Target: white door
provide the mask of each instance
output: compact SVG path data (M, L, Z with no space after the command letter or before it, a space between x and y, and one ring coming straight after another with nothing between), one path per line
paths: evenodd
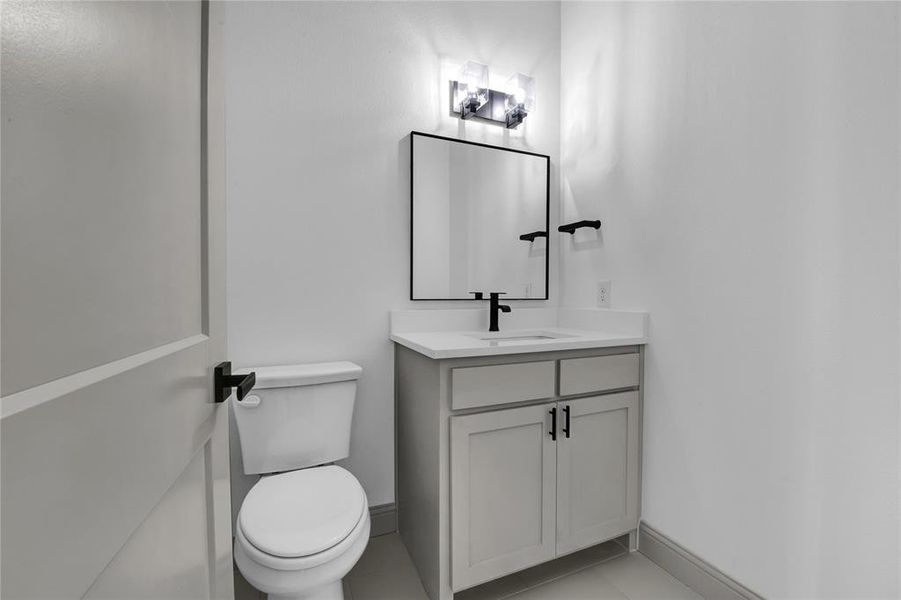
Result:
M639 393L635 391L559 402L562 429L557 448L557 554L563 555L625 533L638 527L639 445Z
M552 403L513 409L495 411L451 418L451 472L452 586L455 592L551 559L555 556L555 493L556 444L551 434L552 417L548 412L556 406Z
M2 6L2 64L0 68L2 163L2 205L0 362L2 483L2 588L2 598L227 598L233 596L229 497L226 405L212 403L212 366L224 358L224 208L219 6L190 2L9 2Z

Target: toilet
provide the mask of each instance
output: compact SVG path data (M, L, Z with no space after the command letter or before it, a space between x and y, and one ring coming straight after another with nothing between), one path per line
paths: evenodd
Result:
M352 418L357 382L363 368L349 361L313 364L254 368L256 383L252 393L240 401L232 396L232 406L239 436L244 472L262 476L245 497L236 519L234 556L237 567L248 582L274 600L343 600L342 579L358 561L368 543L370 524L367 498L358 480L344 468L330 463L348 457Z

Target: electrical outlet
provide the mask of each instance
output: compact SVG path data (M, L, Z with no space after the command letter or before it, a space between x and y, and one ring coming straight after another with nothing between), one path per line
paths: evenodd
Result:
M597 282L597 308L610 308L611 304L611 282L607 280Z

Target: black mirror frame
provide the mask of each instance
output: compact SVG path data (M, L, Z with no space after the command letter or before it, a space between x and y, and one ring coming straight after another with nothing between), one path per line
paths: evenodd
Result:
M432 301L453 302L457 301L474 302L479 300L472 298L414 298L413 276L414 222L413 218L414 202L414 141L416 136L442 140L481 147L543 158L546 163L546 204L545 213L546 217L545 232L550 232L550 156L539 153L470 141L416 131L412 131L410 135L410 253L409 268L410 272L409 281L410 285L409 297L411 301ZM549 300L550 239L548 235L545 256L545 293L543 297L533 297L529 298L511 297L505 299L519 301L525 300L544 301Z

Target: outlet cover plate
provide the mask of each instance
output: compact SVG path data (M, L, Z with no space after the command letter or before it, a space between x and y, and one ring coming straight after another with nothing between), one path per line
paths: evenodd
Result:
M597 282L597 308L611 308L611 280L603 280Z

